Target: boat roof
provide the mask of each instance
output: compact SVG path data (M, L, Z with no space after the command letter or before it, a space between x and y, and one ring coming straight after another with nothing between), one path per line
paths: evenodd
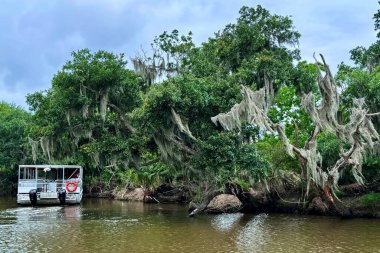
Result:
M51 168L81 168L82 170L82 167L78 165L19 165L19 168L33 168L31 167L38 168L48 168L46 167Z

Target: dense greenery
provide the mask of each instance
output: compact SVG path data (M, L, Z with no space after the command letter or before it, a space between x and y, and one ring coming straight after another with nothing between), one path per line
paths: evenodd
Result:
M2 180L15 181L14 167L25 162L46 163L76 163L85 167L85 181L87 185L110 189L116 186L134 185L152 189L164 183L187 187L201 195L205 192L223 190L228 184L247 189L257 182L276 176L278 171L290 171L301 173L299 161L286 155L282 143L277 136L264 132L253 125L245 124L240 131L226 132L211 122L210 118L229 109L241 100L240 85L256 90L262 87L266 77L274 83L276 98L268 115L272 121L285 126L287 136L295 147L301 147L313 129L312 120L302 108L300 95L311 91L318 92L316 81L318 66L300 60L300 53L297 47L300 35L294 28L291 18L272 14L260 6L255 7L242 7L236 23L230 24L198 47L192 41L192 34L182 35L176 30L170 33L165 32L154 39L152 46L152 55L139 56L132 59L136 70L129 70L124 56L102 51L95 52L85 49L72 53L72 57L53 78L51 88L46 91L29 94L27 99L32 115L12 105L0 104L0 172ZM341 98L343 102L340 112L341 121L346 123L352 98L366 97L370 112L380 111L380 72L379 59L380 45L378 40L367 49L359 47L351 51L355 66L340 65L337 80L342 89ZM319 136L319 150L323 157L323 167L332 166L339 157L339 147L345 145L331 135L325 133ZM364 174L370 182L380 178L379 159L377 155L366 159ZM346 183L351 183L348 176L341 179ZM378 115L376 127L380 130L380 119ZM379 16L378 12L375 16L377 30Z
M375 206L380 204L380 193L370 192L370 193L365 195L360 198L361 204L365 206L366 207L375 207Z
M378 40L367 48L360 46L350 51L351 59L355 64L354 66L350 66L344 63L340 64L336 78L339 84L342 88L342 94L341 96L343 103L341 110L343 112L347 108L351 107L352 98L366 98L366 103L370 113L380 112L380 41ZM380 172L379 168L380 162L380 158L377 152L367 158L363 165L363 173L369 182L380 180ZM375 30L379 31L379 24L380 10L374 15L375 23ZM380 129L380 116L373 116L373 121L378 132ZM342 113L342 120L347 120L347 115ZM377 37L379 38L379 32Z
M17 164L31 162L28 158L30 155L30 149L26 143L27 130L31 123L31 115L18 107L1 102L0 105L0 194L11 190L14 183L17 182Z

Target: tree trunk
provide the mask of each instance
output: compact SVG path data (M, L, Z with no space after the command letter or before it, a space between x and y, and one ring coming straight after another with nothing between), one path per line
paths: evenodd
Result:
M207 191L202 195L202 199L200 204L195 206L195 209L188 211L191 211L189 215L191 217L192 217L201 213L205 211L208 205L214 197L222 193L223 192L210 190L208 191Z

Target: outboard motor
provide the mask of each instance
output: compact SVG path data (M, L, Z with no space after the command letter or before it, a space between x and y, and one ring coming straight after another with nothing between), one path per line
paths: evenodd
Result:
M29 197L30 201L33 206L37 204L37 190L35 189L33 189L29 191Z
M64 189L58 189L58 198L59 200L61 205L64 205L65 204L66 194L66 190Z

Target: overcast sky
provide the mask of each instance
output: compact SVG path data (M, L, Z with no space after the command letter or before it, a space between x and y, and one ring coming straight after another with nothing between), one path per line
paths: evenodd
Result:
M0 100L15 104L27 109L25 97L28 93L49 89L53 76L70 57L70 53L79 49L88 48L93 51L101 49L118 53L125 53L127 57L136 55L141 47L147 48L154 37L165 31L177 29L182 33L193 32L194 41L198 45L228 24L236 21L240 7L244 5L251 6L261 5L273 13L292 17L296 29L301 33L300 48L303 59L311 61L313 52L323 53L334 72L340 62L349 60L349 50L359 45L368 46L376 40L372 16L380 7L376 0L270 0L203 0L83 0L2 0L0 10Z

